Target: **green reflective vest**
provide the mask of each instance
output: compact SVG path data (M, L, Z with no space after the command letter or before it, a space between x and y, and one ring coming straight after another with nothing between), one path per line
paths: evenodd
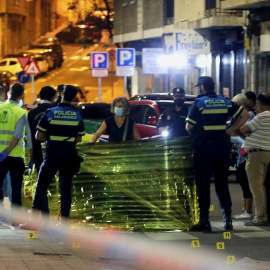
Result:
M16 125L19 119L25 114L27 114L27 111L21 108L14 103L8 102L5 103L0 105L0 152L4 151L10 144L13 138L13 135L15 131ZM19 157L24 158L25 154L25 142L23 138L22 138L9 155L9 156L14 157ZM23 134L25 134L25 128L24 126Z

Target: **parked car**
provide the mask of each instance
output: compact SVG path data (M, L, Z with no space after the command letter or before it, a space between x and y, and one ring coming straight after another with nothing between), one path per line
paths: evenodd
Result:
M100 39L101 37L101 30L99 29L94 25L89 26L85 25L76 25L72 26L67 27L63 30L56 34L56 36L59 40L60 42L67 43L93 43L95 39Z
M136 123L140 134L142 138L155 136L160 134L158 132L157 124L159 117L164 111L165 109L174 107L174 103L173 100L158 100L154 101L148 100L143 100L139 101L130 101L131 109L130 116ZM111 105L108 103L81 103L79 107L83 117L84 121L87 120L88 124L88 130L94 134L101 124L103 120L111 115L110 108ZM185 103L187 106L191 106L192 102L187 100ZM90 128L89 124L93 124L94 123L98 124L94 127Z
M52 56L54 63L54 67L61 67L64 60L63 54L63 50L61 45L60 44L44 43L40 43L42 44L36 43L38 44L31 44L29 49L42 49L47 51L45 52L49 52L53 55Z
M8 55L4 55L3 59L8 58L16 58L17 56L17 54L6 54Z
M60 44L60 42L57 37L53 37L45 38L46 37L42 38L37 42L40 44Z
M154 136L159 135L157 124L159 118L162 113L168 108L174 108L174 101L172 100L139 100L137 101L130 101L131 109L130 117L136 122L141 138L149 137L153 137ZM193 101L186 101L185 104L189 107L192 105Z
M110 103L79 103L78 108L80 111L83 118L86 134L83 138L83 141L91 141L92 136L98 129L104 120L106 118L112 115L110 111L111 105ZM108 141L108 136L107 134L103 134L99 139L99 141L104 141L102 142Z
M30 61L32 61L34 60L37 64L39 68L41 73L47 73L49 69L49 65L46 56L39 53L35 54L34 52L30 51L26 51L18 53L18 56L28 56L30 57Z
M14 74L16 74L23 70L18 60L19 59L12 57L14 58L6 58L2 60L0 60L0 71L8 71Z
M32 53L36 55L36 54L40 54L44 56L47 60L49 69L54 69L56 67L55 64L55 63L52 52L48 50L44 49L30 49L25 52L29 52Z

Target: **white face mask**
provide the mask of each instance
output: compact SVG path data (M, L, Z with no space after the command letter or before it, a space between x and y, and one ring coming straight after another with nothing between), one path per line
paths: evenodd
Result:
M24 106L23 105L23 100L21 98L19 102L17 105L20 107Z

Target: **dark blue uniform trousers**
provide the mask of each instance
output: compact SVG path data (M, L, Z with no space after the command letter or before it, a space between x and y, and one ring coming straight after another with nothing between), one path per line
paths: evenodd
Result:
M205 216L206 218L209 214L210 202L210 182L212 174L214 175L214 180L216 193L218 197L220 206L224 212L230 212L232 206L231 199L229 191L228 182L229 158L229 148L225 146L212 146L203 145L205 146L195 149L193 158L194 162L194 167L197 190L199 207L200 207L200 217Z
M71 197L72 179L76 171L76 156L77 154L76 149L61 149L53 149L47 150L42 164L39 171L37 184L33 203L32 208L41 210L45 195L47 191L49 185L51 181L55 176L59 169L59 179L61 198L61 216L69 216L70 211L71 207L72 198Z
M3 181L8 171L10 172L11 183L12 193L12 206L21 206L22 202L21 203L22 186L24 171L25 168L24 159L19 157L9 157L9 156L1 162L0 163L0 189L2 190Z

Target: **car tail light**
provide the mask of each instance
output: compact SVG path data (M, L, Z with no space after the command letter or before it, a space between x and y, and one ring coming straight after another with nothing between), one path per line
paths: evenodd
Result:
M156 125L157 121L157 120L156 116L149 116L148 119L148 123L152 125Z

